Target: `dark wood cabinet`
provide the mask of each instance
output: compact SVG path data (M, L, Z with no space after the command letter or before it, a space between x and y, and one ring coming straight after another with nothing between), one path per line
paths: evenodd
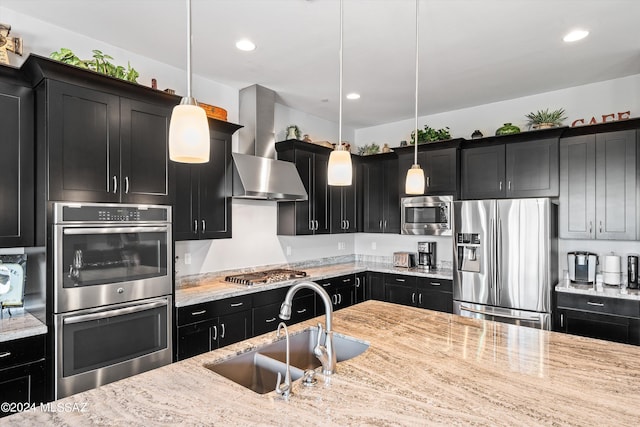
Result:
M419 146L418 159L418 163L424 171L425 175L425 195L452 195L457 198L458 192L458 148L432 149L427 151L422 148L424 146ZM405 189L406 174L414 163L414 156L413 152L404 152L398 157L399 173L399 187L400 197L408 197L412 195L406 194Z
M360 168L363 192L362 198L363 214L363 231L373 233L400 233L400 217L398 171L397 156L383 154L362 160Z
M330 220L330 231L332 234L343 233L355 233L358 229L358 205L357 201L359 196L358 191L358 182L359 178L358 173L358 169L359 159L352 155L352 185L348 186L329 186Z
M301 235L328 234L330 230L330 219L329 188L327 184L327 169L330 150L327 148L297 141L286 141L275 144L279 160L294 162L308 196L307 201L283 202L278 202L278 235Z
M531 141L469 148L462 150L462 199L468 199L514 198L531 197L556 197L559 193L558 138L548 138Z
M355 304L356 284L356 275L346 275L318 281L317 283L321 285L325 290L329 294L334 311L350 306ZM325 314L325 308L323 302L320 298L316 298L316 312L319 314Z
M635 129L625 131L613 132L562 138L560 151L561 167L559 217L561 238L583 239L637 240L637 184L636 180L637 168L637 146Z
M446 280L403 275L387 274L384 281L385 293L385 301L398 304L452 313L453 311L452 281Z
M255 336L274 331L277 329L278 324L282 321L279 316L281 305L284 300L284 294L282 298L275 302L269 304L257 306L253 308L253 336ZM284 323L290 325L315 317L315 299L314 295L302 291L301 294L293 298L291 318Z
M4 342L0 351L0 402L12 404L39 404L46 401L45 346L45 335L30 337ZM11 411L0 411L0 417L11 415Z
M640 345L640 301L621 299L557 292L557 311L554 317L556 321L555 329L562 332L594 338L631 344Z
M173 230L175 240L186 240L232 238L232 172L231 141L233 133L242 126L213 119L209 119L210 137L211 142L210 153L210 162L203 164L191 164L173 163L172 185L176 187L174 207L174 226Z
M374 300L381 301L385 301L385 292L384 273L374 272L366 272L366 284L368 291L368 298Z
M367 273L358 273L355 275L354 296L354 305L365 301L371 299L369 286L367 280Z
M0 158L0 196L0 247L21 247L32 246L34 242L34 114L33 91L19 77L17 71L6 67L0 67L0 128L2 132L2 154Z

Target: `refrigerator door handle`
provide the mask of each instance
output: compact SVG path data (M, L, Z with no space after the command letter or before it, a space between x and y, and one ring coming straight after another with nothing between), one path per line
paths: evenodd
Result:
M502 283L502 228L502 223L501 219L498 219L497 234L497 242L496 246L497 250L496 263L496 302L498 305L500 304Z
M524 317L520 316L516 316L508 314L502 314L493 312L489 312L468 307L461 305L459 310L469 312L481 314L487 316L514 319L526 321L540 321L540 318L537 316Z
M494 221L493 217L490 221L490 228L489 237L490 235L489 244L489 252L491 252L491 258L495 255L493 249L495 245L494 239L495 241L495 230ZM493 289L494 282L495 278L495 264L493 259L492 259L489 259L489 269L490 267L489 276L489 290Z

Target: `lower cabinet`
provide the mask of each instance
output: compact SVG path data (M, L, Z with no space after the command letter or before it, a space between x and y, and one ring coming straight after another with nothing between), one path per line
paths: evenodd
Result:
M276 330L278 325L282 320L279 317L280 309L289 288L282 288L273 290L256 293L253 297L252 322L252 336L256 336ZM291 325L315 317L315 296L312 290L306 289L301 289L294 297L292 305L291 318L284 324Z
M448 280L402 275L386 274L384 280L385 301L394 303L404 305L451 313L453 312L452 281Z
M45 350L45 334L32 337L24 338L2 343L0 353L0 402L9 405L6 409L3 405L0 418L16 412L27 404L39 404L46 401Z
M354 304L360 303L370 299L370 294L368 285L367 280L367 273L357 273L355 277L354 294Z
M334 311L350 306L356 303L356 275L347 275L319 281L318 282L327 292L330 297ZM316 299L316 312L322 315L325 311L323 301L319 298Z
M366 272L366 286L368 290L368 299L380 301L385 301L385 292L384 273L376 272Z
M640 301L565 293L559 292L557 296L557 309L555 317L556 321L555 330L571 334L629 344L640 345Z

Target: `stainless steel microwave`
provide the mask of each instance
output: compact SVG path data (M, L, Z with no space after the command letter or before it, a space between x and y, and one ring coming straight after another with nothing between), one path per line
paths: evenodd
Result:
M416 235L440 235L447 236L452 235L451 218L451 209L453 196L419 196L402 198L401 203L401 234Z

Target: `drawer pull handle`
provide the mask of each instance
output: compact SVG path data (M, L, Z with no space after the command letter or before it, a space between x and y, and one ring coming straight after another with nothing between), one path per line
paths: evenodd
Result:
M305 309L297 310L296 309L296 313L301 314L306 312L307 311L306 308Z
M342 282L345 283L351 282L351 278L346 278L348 279L343 279Z
M431 286L441 286L441 283L437 282L430 282Z
M231 303L230 306L233 307L238 307L243 305L243 302L238 302L240 303Z
M327 287L331 285L331 283L325 283L321 284L323 287Z
M206 313L206 310L202 310L200 311L192 312L191 315L194 316L201 315Z
M11 354L11 352L2 352L4 353L0 353L0 358L4 358L10 356Z
M589 301L587 301L587 304L590 305L594 306L603 307L604 305L604 303L600 303Z
M397 278L395 280L398 282L404 282L407 280L403 279Z
M273 318L265 320L266 323L271 323L275 321L276 319L274 316Z

